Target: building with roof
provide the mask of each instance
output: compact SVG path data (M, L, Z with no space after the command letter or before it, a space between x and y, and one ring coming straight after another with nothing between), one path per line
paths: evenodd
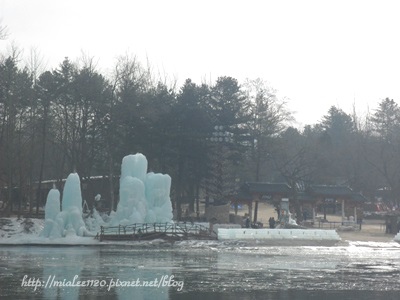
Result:
M244 204L248 206L248 213L253 222L257 222L257 216L258 202L263 201L268 202L279 208L282 199L288 198L290 203L299 205L302 212L311 212L310 218L315 221L317 209L324 212L324 219L326 219L326 212L329 207L335 211L339 204L341 211L342 219L345 220L352 215L357 223L357 212L367 200L361 193L354 192L350 187L337 185L311 185L303 189L295 188L295 189L286 183L251 182L247 182L241 186L237 193L231 196L231 202L235 207L235 212L237 215L237 205ZM254 213L253 210L253 203L254 205Z

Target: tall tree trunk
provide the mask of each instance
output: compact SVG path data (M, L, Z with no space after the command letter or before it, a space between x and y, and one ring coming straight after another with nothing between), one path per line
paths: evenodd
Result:
M47 129L46 131L47 124L46 119L47 121L47 108L45 108L44 113L43 119L42 134L42 148L41 159L37 189L36 198L36 215L38 216L39 212L39 208L42 197L42 184L44 168L46 152L46 147Z

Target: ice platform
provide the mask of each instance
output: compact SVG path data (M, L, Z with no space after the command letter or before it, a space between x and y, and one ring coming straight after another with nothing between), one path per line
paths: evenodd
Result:
M227 240L244 240L248 241L250 240L268 243L270 242L274 244L278 242L289 245L292 243L296 245L301 244L324 244L325 242L334 243L339 242L341 239L335 230L324 230L302 229L255 229L247 228L235 229L231 228L227 229L223 228L218 228L218 240L224 241Z

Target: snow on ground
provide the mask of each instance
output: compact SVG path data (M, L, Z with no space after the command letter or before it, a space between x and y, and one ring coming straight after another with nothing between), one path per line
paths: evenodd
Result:
M16 217L11 218L0 218L0 241L7 238L24 235L38 235L42 231L44 224L44 219L23 218L19 219Z
M26 219L19 219L14 217L12 218L0 218L0 244L18 245L25 244L38 244L49 245L53 244L70 245L88 245L97 244L100 242L92 237L86 237L72 236L65 238L59 238L51 239L38 236L43 229L45 220L41 219L28 218Z
M130 246L134 245L140 247L150 247L171 246L172 243L159 239L148 241L105 241L101 242L93 237L70 236L58 238L48 238L39 236L44 226L45 220L41 219L19 219L15 218L0 218L0 245L23 245L64 246L71 246L75 245L90 246L113 245Z

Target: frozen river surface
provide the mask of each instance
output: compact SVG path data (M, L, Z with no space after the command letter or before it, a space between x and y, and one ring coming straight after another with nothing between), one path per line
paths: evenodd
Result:
M384 299L400 299L400 246L395 243L369 243L332 247L279 247L251 246L240 243L200 242L181 242L173 245L161 243L122 245L46 247L38 246L8 246L0 248L0 298L25 299L219 299Z

